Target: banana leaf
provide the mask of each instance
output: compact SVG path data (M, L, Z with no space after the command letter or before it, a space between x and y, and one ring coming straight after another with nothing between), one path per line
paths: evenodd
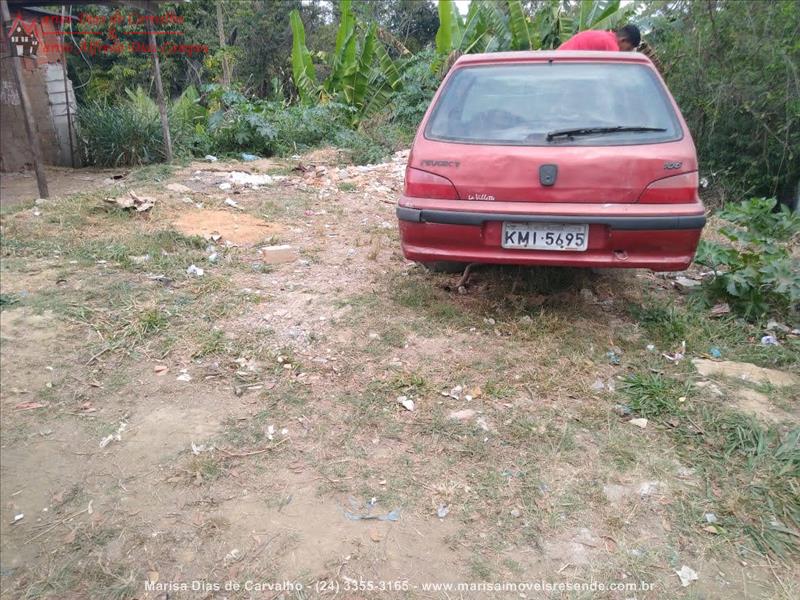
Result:
M293 79L301 100L305 102L311 102L319 95L315 72L311 55L305 43L305 33L303 24L298 11L293 9L290 14L290 21L293 38L291 59Z

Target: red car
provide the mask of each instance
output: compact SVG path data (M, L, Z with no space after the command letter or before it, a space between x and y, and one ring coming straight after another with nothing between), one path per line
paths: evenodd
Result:
M645 268L661 271L685 269L691 263L706 219L698 193L698 167L695 146L679 109L649 58L633 52L560 52L510 52L462 56L453 66L434 97L417 132L408 161L403 195L397 206L403 253L408 259L434 266L470 263Z

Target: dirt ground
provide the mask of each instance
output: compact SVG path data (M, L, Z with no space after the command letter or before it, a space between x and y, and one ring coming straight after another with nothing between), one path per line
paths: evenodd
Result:
M685 327L676 337L661 330L678 322L669 309L655 327L640 314L641 307L686 305L669 275L637 271L582 271L479 267L460 291L456 275L435 274L402 259L392 203L401 188L405 155L375 167L344 166L334 151L319 151L294 161L224 162L141 169L114 180L106 173L60 171L50 200L34 204L30 189L3 176L1 535L1 598L480 598L797 598L800 592L797 555L767 551L739 532L752 517L731 498L714 460L687 451L670 416L637 427L619 394L625 377L637 372L662 374L686 385L673 401L710 410L748 414L781 434L799 426L797 335L782 334L780 348L761 348L756 333L731 317L703 333ZM788 376L779 383L698 373L690 359L707 357L711 346L720 346L726 359L777 369ZM114 205L129 190L155 200L154 208L137 214ZM684 566L697 575L683 585L678 573ZM688 340L683 358L673 359L681 337ZM523 582L558 588L509 587ZM473 588L432 588L461 582Z

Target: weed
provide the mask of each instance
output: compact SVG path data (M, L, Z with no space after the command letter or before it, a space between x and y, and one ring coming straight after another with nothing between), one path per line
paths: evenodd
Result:
M688 392L687 386L657 373L636 373L625 378L622 388L622 393L628 398L628 404L633 411L646 418L657 418L675 414L681 411L681 398L685 399Z

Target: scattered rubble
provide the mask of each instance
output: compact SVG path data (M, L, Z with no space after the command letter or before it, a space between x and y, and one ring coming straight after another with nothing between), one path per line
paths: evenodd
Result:
M152 208L155 204L155 199L149 197L139 196L133 190L129 191L127 196L121 196L117 198L106 198L105 201L112 204L115 204L119 207L125 209L132 209L138 212L143 212Z

